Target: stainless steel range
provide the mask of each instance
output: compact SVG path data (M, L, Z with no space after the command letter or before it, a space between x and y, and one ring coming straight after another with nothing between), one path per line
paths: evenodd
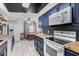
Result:
M44 55L47 56L63 56L64 54L64 44L68 44L67 43L76 41L76 32L74 31L54 31L54 39L53 37L50 41L50 38L45 40L44 43L45 41L44 46L45 46L44 49Z

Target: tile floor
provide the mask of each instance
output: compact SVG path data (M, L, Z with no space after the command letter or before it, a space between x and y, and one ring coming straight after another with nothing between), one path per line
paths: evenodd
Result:
M20 41L15 43L14 46L13 50L12 51L11 56L39 56L38 52L36 51L34 45L34 41L32 40L22 40Z

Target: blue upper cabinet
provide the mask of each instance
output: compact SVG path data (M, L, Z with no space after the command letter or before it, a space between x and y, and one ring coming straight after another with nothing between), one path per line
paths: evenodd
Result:
M58 5L54 7L48 11L49 15L56 13L58 10Z
M61 10L62 9L66 8L66 7L70 6L70 3L61 3L52 8L44 14L39 17L38 25L41 29L42 28L49 26L49 16L54 13L56 13L56 12Z
M47 12L49 12L49 15L53 14L67 7L71 5L70 3L60 3L58 4Z
M79 24L79 3L60 3L58 4L54 7L53 7L48 11L44 14L39 17L39 19L38 23L39 27L43 28L49 26L49 16L67 7L70 6L72 7L72 24Z
M47 13L43 14L43 15L39 17L38 26L41 28L47 27L49 22L48 21L48 13Z
M42 28L43 26L43 21L40 17L38 21L38 27Z
M71 5L70 3L59 3L57 6L58 11L59 11Z
M73 15L72 22L73 20L73 24L79 24L79 3L72 3L71 6L73 9L73 14L72 17Z

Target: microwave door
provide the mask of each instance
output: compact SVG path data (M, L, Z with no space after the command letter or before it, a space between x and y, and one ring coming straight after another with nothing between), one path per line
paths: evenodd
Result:
M61 11L63 21L62 19L63 24L64 23L71 23L72 22L71 18L72 20L72 11L71 7L69 7Z

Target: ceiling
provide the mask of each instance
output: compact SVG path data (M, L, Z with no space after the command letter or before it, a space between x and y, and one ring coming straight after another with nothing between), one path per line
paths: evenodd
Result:
M22 6L22 3L4 3L4 4L10 13L11 12L24 13L37 13L41 11L47 4L48 3L30 3L30 4L29 8L26 8Z

